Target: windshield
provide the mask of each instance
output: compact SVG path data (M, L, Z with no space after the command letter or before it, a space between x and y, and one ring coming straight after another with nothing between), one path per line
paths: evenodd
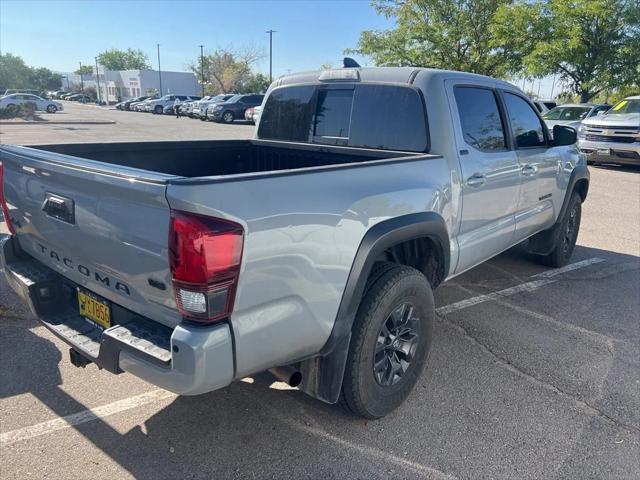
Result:
M243 95L234 95L225 102L230 103L234 103L238 101L239 99L243 97Z
M617 114L640 113L640 99L624 99L613 106L607 113L608 115Z
M592 107L556 107L551 110L542 116L546 120L553 120L570 121L581 120L586 117Z

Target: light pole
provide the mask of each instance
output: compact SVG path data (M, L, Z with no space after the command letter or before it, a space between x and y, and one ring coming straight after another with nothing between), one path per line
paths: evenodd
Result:
M100 86L99 77L98 64L97 57L94 57L96 70L97 93L98 99L98 103L99 105L103 102L101 102L101 97Z
M272 37L273 33L276 33L276 31L271 29L265 32L268 33L270 37L269 44L269 78L270 84L272 81Z
M162 96L162 78L161 73L160 54L160 48L159 50L160 45L158 42L157 47L158 67L159 78L160 96L161 98Z
M83 63L79 62L79 68L81 84L81 90L83 97L83 104L84 102L84 87L82 69L82 64Z
M206 96L205 95L204 78L204 64L203 49L204 45L199 45L201 52L200 58L201 62L201 77L202 93L202 97Z

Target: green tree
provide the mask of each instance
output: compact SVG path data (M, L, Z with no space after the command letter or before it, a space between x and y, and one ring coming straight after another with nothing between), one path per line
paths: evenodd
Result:
M130 48L126 50L112 49L103 52L98 55L97 58L99 64L104 66L108 70L118 71L121 70L139 70L150 69L149 59L145 53L140 50L135 50Z
M536 77L558 74L561 81L569 86L570 92L579 96L581 102L587 102L603 91L618 89L637 81L640 76L640 3L636 0L541 0L533 1L520 0L515 3L501 7L495 17L499 20L495 31L500 43L509 45L521 54L523 61L521 72Z
M24 62L21 58L10 53L0 54L0 95L3 94L6 89L13 88L30 88L29 85L31 81L31 70Z
M395 20L395 28L382 31L373 31L369 30L362 32L356 48L347 50L347 53L355 53L371 57L376 64L395 66L419 66L459 70L499 77L506 76L520 67L520 59L508 44L500 44L495 41L496 13L500 7L510 4L512 0L375 0L372 4L378 13Z
M261 56L260 52L252 48L237 50L230 48L219 49L210 54L205 55L201 61L200 57L189 66L190 70L195 73L198 79L201 79L202 71L205 81L205 93L212 95L226 93L234 93L242 91L245 85L252 80L253 74L251 69L253 65ZM201 62L203 65L203 70L201 67Z
M238 93L264 93L269 87L270 83L268 77L260 73L255 74L251 74L246 80L242 86Z
M54 73L50 70L41 66L40 68L32 68L30 74L30 88L38 89L40 91L46 91L59 90L62 85L62 78L60 74Z
M93 67L90 65L82 65L81 67L74 71L75 74L80 75L92 75L93 73Z

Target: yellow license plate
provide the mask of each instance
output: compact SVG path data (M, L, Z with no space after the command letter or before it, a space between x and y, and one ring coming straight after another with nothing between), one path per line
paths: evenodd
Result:
M79 314L105 328L111 327L110 310L109 305L105 302L96 298L92 295L78 289Z

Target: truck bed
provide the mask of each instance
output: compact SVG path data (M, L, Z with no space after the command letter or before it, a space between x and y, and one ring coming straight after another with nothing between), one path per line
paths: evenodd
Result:
M356 163L387 158L413 156L417 153L335 147L260 140L215 140L213 141L189 141L81 144L43 145L31 147L38 150L72 156L117 165L187 178L230 175L298 169L313 167Z

